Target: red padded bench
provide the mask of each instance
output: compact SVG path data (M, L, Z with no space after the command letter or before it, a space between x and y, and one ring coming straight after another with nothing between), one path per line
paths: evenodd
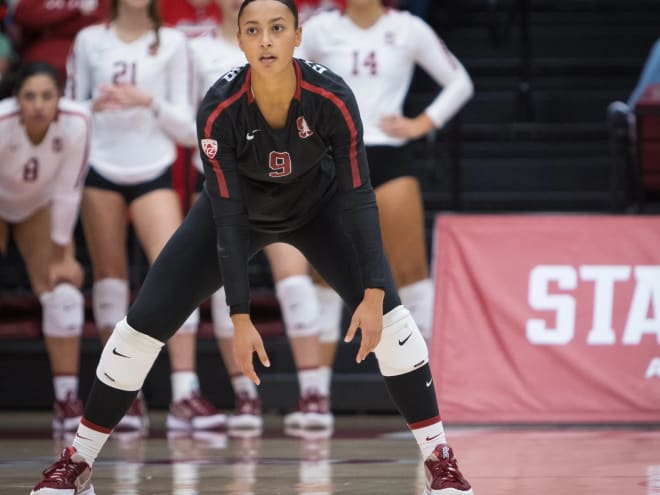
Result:
M41 339L41 309L38 299L31 295L2 292L0 296L0 339ZM279 307L274 294L265 291L256 293L251 296L251 302L253 318L256 326L264 338L280 337L285 335L284 328L279 311ZM200 338L213 339L214 337L210 313L210 307L208 301L201 306L201 319L198 334ZM90 297L86 297L86 321L83 332L84 338L96 338L97 334L92 315Z
M637 156L639 179L639 185L642 191L660 191L660 84L655 84L647 87L634 109L636 121L637 148Z

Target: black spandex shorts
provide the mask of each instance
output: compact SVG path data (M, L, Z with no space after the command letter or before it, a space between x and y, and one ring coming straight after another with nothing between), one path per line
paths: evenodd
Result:
M89 170L85 183L85 187L89 187L102 189L117 192L123 197L128 205L140 197L155 190L162 189L173 189L171 174L171 170L169 166L165 173L149 181L129 185L117 184L105 178L95 171L92 165Z
M414 176L410 171L410 165L412 162L412 155L409 144L401 146L367 146L366 149L372 187L375 189L389 181L406 176Z

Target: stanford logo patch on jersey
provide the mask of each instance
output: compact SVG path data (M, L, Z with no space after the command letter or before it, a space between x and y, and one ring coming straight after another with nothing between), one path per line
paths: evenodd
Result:
M202 148L205 154L209 159L213 159L216 155L218 147L218 142L214 139L202 139L201 142Z
M300 138L304 139L312 135L313 135L313 131L309 127L303 116L298 117L296 122L297 126L298 133Z

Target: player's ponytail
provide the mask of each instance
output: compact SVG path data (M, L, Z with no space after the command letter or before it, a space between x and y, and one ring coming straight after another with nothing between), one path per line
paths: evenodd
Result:
M159 49L160 43L160 32L159 30L163 23L161 14L160 13L157 0L151 0L148 7L148 14L154 25L155 38L154 42L149 48L150 54L155 55Z
M294 26L297 30L299 23L299 16L297 6L293 0L276 0L285 5L291 11L294 16L295 21ZM240 23L240 19L243 12L246 6L255 1L256 0L243 0L238 12L238 19L239 23ZM239 25L239 32L240 30L240 24Z

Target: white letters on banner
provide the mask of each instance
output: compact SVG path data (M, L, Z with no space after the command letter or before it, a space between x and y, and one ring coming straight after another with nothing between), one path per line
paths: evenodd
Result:
M645 378L649 379L655 377L660 379L660 358L656 358L658 357L652 359L647 369L645 374Z
M538 265L532 269L529 276L528 295L528 303L531 308L538 311L553 311L555 315L555 326L551 328L545 318L529 318L526 323L526 334L529 341L537 345L565 345L571 342L575 335L577 301L572 294L550 294L550 283L556 283L558 288L565 291L575 290L578 286L578 281L594 282L594 290L592 322L586 338L588 345L612 345L616 343L616 334L612 324L615 295L615 283L628 281L633 272L635 285L634 290L621 340L624 345L638 345L645 334L656 335L657 341L660 345L660 266L594 265L583 265L576 269L569 265Z

